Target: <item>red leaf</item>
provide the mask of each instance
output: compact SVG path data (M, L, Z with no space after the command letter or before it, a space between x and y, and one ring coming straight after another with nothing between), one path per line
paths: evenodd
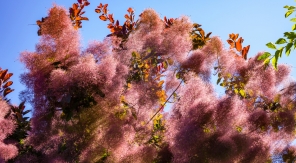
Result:
M164 20L167 24L167 19L165 15L164 18Z
M72 6L72 7L74 11L78 9L78 4L76 3L75 2Z
M104 21L108 20L106 19L108 18L104 15L99 16L100 19Z
M14 83L12 81L8 81L3 87L4 88L6 88L12 85Z
M97 13L101 13L101 9L95 9L96 14Z
M119 21L117 20L115 25L118 26L119 26Z
M127 15L126 13L124 17L128 20L130 20L130 19L128 15L128 13Z
M230 44L230 48L234 48L234 41L233 41L229 39L229 40L226 41Z
M86 6L90 5L91 4L87 1L85 1L84 4Z
M82 15L86 12L84 11L79 14Z
M4 70L1 70L0 73L0 79L3 79L4 81L4 78L8 71L8 69Z
M107 9L108 4L105 4L103 8L103 13L106 14L107 14L108 10Z
M43 23L39 20L37 20L36 23L40 28L41 25Z
M249 45L245 47L244 47L242 51L242 56L246 61L247 59L247 55L250 48L250 45Z
M242 49L242 44L243 40L241 36L237 41L236 43L235 41L235 48L238 50L236 51L241 51Z
M79 4L82 4L82 0L77 0Z
M114 23L113 14L109 14L108 17L111 23Z
M130 6L130 9L129 7L127 11L130 13L134 12L134 11Z
M81 20L90 20L86 17L81 17Z
M6 88L3 93L4 98L5 96L13 91L14 91L14 89Z
M3 79L3 82L7 82L5 81L9 80L9 78L14 74L12 73L8 73L8 75L7 73Z
M108 28L110 29L115 27L113 25L112 23L109 23L107 27Z

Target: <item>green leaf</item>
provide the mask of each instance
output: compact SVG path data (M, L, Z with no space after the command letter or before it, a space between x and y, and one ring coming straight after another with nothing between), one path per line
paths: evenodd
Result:
M290 6L286 5L282 8L290 8L288 7Z
M296 37L296 33L294 32L285 32L284 35L286 37L289 39L295 39Z
M272 43L270 42L266 44L267 47L272 49L276 49L276 46Z
M296 25L295 23L292 27L292 30L295 30L296 29Z
M295 22L296 22L296 18L291 18L290 21Z
M270 56L272 55L268 52L263 53L261 56L259 56L257 60L264 60Z
M286 46L286 52L285 52L288 57L291 51L291 48L293 44L294 43L288 43Z
M244 90L239 90L240 95L243 97L247 96L246 95Z
M178 73L180 72L176 73L176 78L179 79L180 79L180 73Z
M168 68L168 64L167 61L162 62L163 64L163 68L166 69Z
M268 59L265 59L263 63L264 64L264 68L265 70L268 66L270 62L270 58L266 58Z
M295 10L288 10L285 14L285 18L286 18L291 15L294 11Z
M277 50L279 50L278 54L279 52L279 57L282 57L282 54L284 47L281 47ZM276 52L277 54L277 51Z
M291 50L290 48L287 52L286 50L286 56L289 56L291 51Z
M288 6L288 10L296 9L295 8L295 6Z
M284 39L284 38L280 38L274 43L277 44L283 44L288 42Z
M277 50L274 57L272 59L272 63L273 67L277 70L277 64L280 52L280 50Z
M219 84L222 78L218 78L217 82L217 86Z

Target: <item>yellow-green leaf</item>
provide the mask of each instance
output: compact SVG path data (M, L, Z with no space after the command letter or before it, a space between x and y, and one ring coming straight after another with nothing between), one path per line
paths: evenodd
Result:
M294 11L295 10L288 10L285 14L285 18L286 18L291 15Z
M295 23L292 27L292 30L295 30L296 29L296 25Z
M284 38L280 38L274 43L277 44L283 44L288 42L284 39Z
M276 46L272 43L270 42L266 44L267 47L272 49L276 49Z
M270 56L272 55L268 52L263 53L261 56L259 56L257 60L264 60Z
M246 95L244 90L239 90L240 95L243 97L247 96Z
M290 21L295 22L296 22L296 18L291 18Z

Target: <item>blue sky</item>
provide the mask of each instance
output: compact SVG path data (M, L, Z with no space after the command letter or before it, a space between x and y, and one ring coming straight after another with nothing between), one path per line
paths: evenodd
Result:
M282 6L289 5L296 5L293 0L272 0L247 0L243 1L233 0L208 0L204 1L198 0L189 0L183 1L172 0L126 1L110 1L104 0L100 1L90 0L91 5L85 8L85 15L91 20L82 22L83 27L80 31L81 35L81 48L85 48L90 40L101 40L110 32L106 27L106 22L100 21L94 10L99 3L109 3L108 9L114 14L114 19L119 19L121 23L124 21L124 15L129 7L133 7L137 16L146 8L153 8L159 13L161 17L175 18L184 15L190 17L191 21L202 25L205 32L212 32L212 36L219 36L224 41L225 47L229 48L226 42L229 33L239 33L244 39L244 45L251 45L248 57L254 56L257 52L266 51L275 52L266 48L265 44L270 41L275 42L278 38L282 37L284 32L291 31L292 23L284 17L286 9ZM19 79L20 74L25 71L24 67L19 61L19 53L25 50L34 51L35 45L39 39L37 35L38 26L29 24L36 24L36 21L47 15L47 11L54 4L60 5L69 8L76 0L28 0L24 1L3 1L0 13L2 16L0 28L2 37L0 45L1 52L0 65L1 69L7 69L15 75L12 77L13 83L12 88L16 90L8 95L14 105L20 103L18 96L19 92L25 89L24 85L20 84ZM285 56L278 62L292 65L292 76L296 78L296 53L294 50L289 57Z

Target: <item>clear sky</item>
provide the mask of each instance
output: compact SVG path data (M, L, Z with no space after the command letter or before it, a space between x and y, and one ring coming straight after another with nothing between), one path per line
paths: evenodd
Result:
M110 32L106 27L107 23L100 20L94 10L99 3L109 3L108 9L114 14L114 19L119 19L121 23L124 22L124 15L129 7L133 7L137 16L146 8L153 8L159 13L161 17L175 18L184 15L190 17L191 21L201 24L206 33L211 31L213 36L219 36L224 41L224 45L228 48L226 41L229 33L239 33L244 39L243 45L251 45L248 57L254 56L257 52L264 51L275 52L266 48L265 44L270 41L275 42L278 38L282 37L284 32L291 31L292 22L283 17L286 10L282 6L289 5L296 5L293 0L197 0L159 0L139 1L132 0L128 1L112 0L88 0L92 4L85 8L85 15L91 20L82 22L83 27L80 31L81 35L81 49L85 48L90 40L101 40ZM1 19L0 29L2 38L0 42L0 68L7 69L15 75L12 77L13 83L12 88L16 90L8 95L14 105L20 103L18 96L19 92L26 88L19 82L19 75L25 71L24 67L19 61L19 53L25 50L34 51L35 45L39 39L37 34L38 26L29 24L36 24L36 20L40 20L43 17L47 16L47 11L54 4L60 5L69 8L76 0L28 0L24 1L3 1L0 11ZM296 79L296 50L288 57L284 56L279 62L288 64L292 66L292 76Z

